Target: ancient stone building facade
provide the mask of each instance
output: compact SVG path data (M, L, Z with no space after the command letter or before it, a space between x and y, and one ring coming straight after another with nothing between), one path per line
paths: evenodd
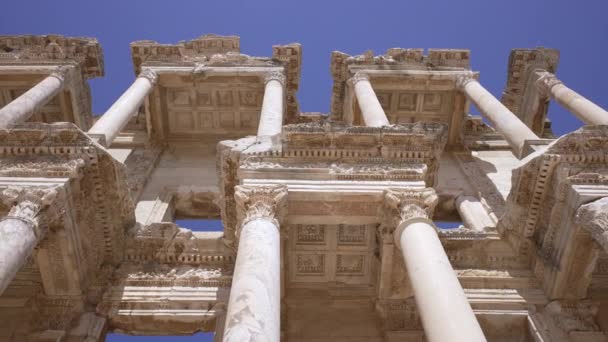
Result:
M330 114L301 113L297 101L303 50L299 44L274 45L270 57L253 57L240 53L239 37L207 35L170 46L147 40L130 44L136 80L101 118L92 117L88 79L104 76L103 53L96 39L50 36L0 36L0 339L8 341L103 341L109 331L141 335L188 335L199 331L214 332L216 342L418 341L607 341L608 311L608 113L556 79L559 51L542 48L513 50L509 58L507 83L501 101L488 92L470 67L470 50L390 48L384 55L332 53L331 58L332 89ZM560 137L553 136L546 112L551 98L585 122L586 126ZM182 218L222 218L222 232L193 232L174 223ZM463 222L450 229L439 228L441 222ZM485 119L468 114L473 104Z

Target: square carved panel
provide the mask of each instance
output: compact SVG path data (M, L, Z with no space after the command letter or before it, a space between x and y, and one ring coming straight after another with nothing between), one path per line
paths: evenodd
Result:
M168 92L168 96L170 104L174 106L190 106L190 93L188 89L170 89Z
M390 109L392 93L384 93L380 92L382 93L376 93L378 99L382 107L385 111L389 109Z
M367 243L366 234L366 225L338 225L338 245L364 245Z
M242 90L240 91L239 92L239 98L240 106L243 107L249 107L254 108L260 106L261 106L261 102L263 94L258 91L250 90Z
M196 99L198 107L199 106L212 106L212 97L210 93L208 92L197 92L197 99Z
M323 275L325 270L325 255L321 254L297 254L296 261L296 270L299 275Z
M416 111L418 94L412 93L399 93L398 110L415 111L415 109Z
M436 112L440 110L441 108L442 97L441 94L432 93L428 93L423 95L423 106L422 110L426 112Z
M216 93L217 105L221 107L226 107L233 106L234 104L233 91L231 90L217 90Z
M364 265L365 267L365 255L342 254L338 254L336 258L336 275L363 275L365 272Z
M296 244L325 244L325 234L326 230L325 225L295 225L296 233Z

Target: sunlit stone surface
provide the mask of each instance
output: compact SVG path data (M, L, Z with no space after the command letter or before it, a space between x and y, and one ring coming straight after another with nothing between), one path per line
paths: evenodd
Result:
M330 69L333 80L330 113L300 113L297 94L302 66L302 45L274 45L270 57L252 57L240 52L240 37L208 35L171 45L144 39L130 44L135 79L110 108L98 120L93 119L87 80L103 75L103 55L96 39L52 36L0 36L0 215L0 341L103 341L108 333L143 335L191 335L200 332L214 332L216 341L296 342L495 341L605 341L608 324L608 131L605 111L558 80L559 51L547 48L515 49L509 55L507 81L500 100L483 87L471 65L471 51L464 49L391 48L383 55L332 53ZM590 125L556 138L546 117L550 98ZM469 114L472 103L486 119ZM449 223L458 229L438 229Z

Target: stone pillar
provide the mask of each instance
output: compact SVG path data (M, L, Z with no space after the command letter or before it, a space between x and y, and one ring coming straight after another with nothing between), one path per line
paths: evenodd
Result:
M280 260L280 230L279 219L284 215L287 192L286 186L259 187L249 186L237 186L235 191L240 227L237 233L238 239L238 251L225 323L224 342L254 341L275 342L280 342Z
M428 342L469 342L486 341L479 324L438 237L436 229L431 219L431 215L438 198L433 189L426 189L390 189L385 192L385 201L393 217L397 217L399 222L394 233L395 242L402 252L405 263L426 337Z
M260 136L273 136L281 133L283 124L284 100L284 91L285 77L282 72L271 72L265 76L265 88L257 135Z
M41 219L41 213L52 201L56 195L56 191L49 189L17 189L9 188L2 191L3 200L8 204L12 206L7 216L0 220L0 293L1 295L13 279L16 274L26 262L39 241L42 239L46 232L46 228Z
M566 86L553 74L549 72L544 71L537 73L539 77L536 83L537 88L542 95L555 99L560 105L564 107L587 125L608 125L608 112L603 109L581 95Z
M45 105L63 89L70 69L67 67L60 67L36 85L8 104L0 109L0 129L12 128L12 126L26 122L30 117Z
M513 113L489 92L474 78L472 74L460 76L457 81L457 85L464 93L468 99L472 101L484 117L489 120L492 126L503 135L511 147L517 155L521 155L526 140L536 140L541 139Z
M486 210L483 205L476 197L461 195L455 199L456 208L460 216L465 227L478 231L482 231L487 227L495 227L496 224Z
M121 96L101 117L91 128L87 133L95 135L103 135L105 139L105 144L108 148L120 132L128 122L137 112L146 97L152 90L157 81L158 77L156 73L148 68L142 71L134 82Z
M367 75L358 72L350 79L354 87L355 93L363 118L365 125L369 127L381 127L390 125L386 115L374 91Z

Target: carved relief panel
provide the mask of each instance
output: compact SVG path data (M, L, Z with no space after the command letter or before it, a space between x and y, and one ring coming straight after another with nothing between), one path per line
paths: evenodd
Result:
M321 282L339 282L351 284L371 284L372 262L374 241L372 236L376 225L318 225L296 224L290 227L289 247L290 281L298 283Z

